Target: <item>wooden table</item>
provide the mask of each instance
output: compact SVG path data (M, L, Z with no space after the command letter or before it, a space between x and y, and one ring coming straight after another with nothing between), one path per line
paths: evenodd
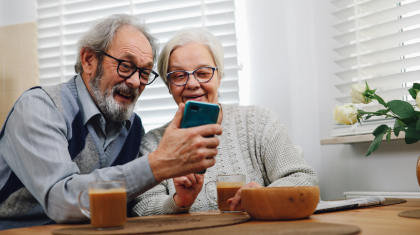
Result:
M413 219L400 217L396 214L400 212L410 210L420 209L420 199L407 199L406 203L387 206L373 207L344 211L318 214L311 215L309 219L294 221L289 221L290 223L303 222L323 222L355 225L361 228L361 234L378 234L382 235L391 234L389 235L401 234L408 235L413 234L420 235L420 219ZM70 226L73 225L49 225L45 226L41 226L24 228L0 231L0 235L20 235L24 234L39 235L51 234L53 230ZM208 211L206 212L195 212L187 214L177 215L160 215L163 216L193 216L197 214L210 214L221 213L217 211ZM253 220L253 221L234 226L252 226L253 224L266 223L263 221L257 221Z

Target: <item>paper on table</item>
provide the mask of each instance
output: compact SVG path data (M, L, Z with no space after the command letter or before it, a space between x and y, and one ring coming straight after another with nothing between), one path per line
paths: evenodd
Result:
M372 196L368 197L358 198L346 200L332 201L323 201L319 202L315 212L320 212L335 211L339 210L348 209L373 205L378 205L384 202L385 198L381 196Z

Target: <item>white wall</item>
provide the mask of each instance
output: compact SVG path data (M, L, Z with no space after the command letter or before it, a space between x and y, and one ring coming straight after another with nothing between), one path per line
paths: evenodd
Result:
M247 97L244 104L257 104L266 106L274 110L285 125L293 142L303 148L305 160L317 171L320 177L321 195L323 199L334 199L343 198L344 191L419 191L415 173L415 165L420 152L419 144L407 145L402 141L383 142L379 150L367 158L365 155L370 143L331 145L320 145L320 139L329 138L333 122L332 110L338 102L332 99L340 94L334 85L341 81L333 74L340 70L332 60L339 58L332 49L339 45L331 38L338 33L331 27L336 21L331 12L336 8L327 0L305 0L295 1L281 0L247 1L237 0L237 11L245 11L237 17L243 17L237 24L240 60L244 65L244 69L240 74L240 97Z
M236 1L238 11L244 10L243 18L238 20L237 25L240 61L244 63L244 71L240 71L240 85L241 99L244 95L249 97L248 103L241 104L256 104L268 107L275 111L285 126L294 144L303 147L305 161L319 172L322 166L321 149L319 142L320 129L319 122L318 98L319 86L316 71L315 49L312 2L308 1L264 0L266 1ZM242 40L247 41L247 45L242 44ZM243 50L249 51L244 54ZM247 78L242 80L242 76Z
M0 26L4 26L9 25L24 23L36 21L37 14L36 7L37 9L37 4L36 0L0 0Z

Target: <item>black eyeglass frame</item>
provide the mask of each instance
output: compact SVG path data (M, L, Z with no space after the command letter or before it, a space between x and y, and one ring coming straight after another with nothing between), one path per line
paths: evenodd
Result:
M146 69L138 67L132 62L131 61L118 59L104 52L102 52L102 54L111 58L117 61L118 63L117 72L119 76L126 79L130 78L138 69L139 71L139 79L141 84L144 85L149 85L160 75L154 71L150 69ZM124 76L119 73L119 68L121 64L121 63L126 62L133 64L136 69L128 76ZM146 84L142 83L140 78L141 74L145 71L149 71L155 76L150 82Z
M187 71L181 70L173 71L169 73L166 74L168 80L173 84L177 86L182 86L186 85L189 80L190 75L192 74L196 80L200 83L206 83L210 81L214 76L214 71L218 69L216 65L216 67L204 66L206 67L201 67L196 69L192 71ZM205 81L199 81L195 75L195 73L198 69L199 70L205 68L211 68L213 72L212 77L209 79ZM186 72L188 75L187 79L184 83L180 85L176 84L170 79L170 75L176 72Z

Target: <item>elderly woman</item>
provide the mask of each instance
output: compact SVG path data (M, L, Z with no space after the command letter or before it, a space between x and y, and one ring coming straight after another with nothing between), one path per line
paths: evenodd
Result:
M133 209L133 214L140 216L181 213L197 211L217 210L217 205L206 197L205 192L201 190L203 185L216 180L217 175L244 174L248 183L243 188L282 186L309 186L318 184L318 178L316 172L305 163L292 144L283 125L272 110L258 106L247 106L219 104L218 98L218 92L224 72L224 58L223 47L217 38L205 29L188 29L181 31L166 43L159 57L158 64L158 69L160 76L164 81L177 104L185 103L190 100L213 103L220 105L219 122L223 129L223 134L218 137L220 141L216 158L216 164L203 175L193 174L164 181L155 187L135 199L137 203ZM145 155L155 150L169 123L162 127L152 130L144 136L140 150L141 154ZM231 204L231 210L238 208L243 209L240 204L240 190L235 197L229 200Z

